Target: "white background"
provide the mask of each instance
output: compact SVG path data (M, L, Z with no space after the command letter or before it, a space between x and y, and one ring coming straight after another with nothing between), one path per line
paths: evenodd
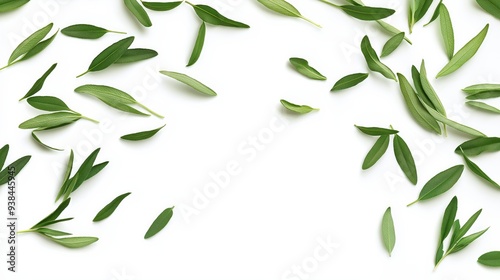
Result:
M89 23L137 36L132 46L156 49L160 56L140 63L117 66L76 79L98 53L124 35L109 34L98 40L81 40L60 35L41 55L0 72L1 97L0 108L1 144L11 144L9 162L29 153L33 158L18 178L19 229L29 228L58 206L53 201L60 185L70 148L77 153L76 167L95 148L102 147L98 162L110 160L108 167L73 194L71 204L62 216L76 218L55 228L83 236L98 236L101 240L86 248L73 250L58 246L35 234L19 235L18 274L8 273L2 260L0 279L265 279L300 279L287 274L294 267L309 263L322 239L336 244L327 258L303 275L302 279L497 279L499 271L478 265L476 260L482 253L500 249L500 194L467 171L452 190L435 199L407 208L406 204L415 200L423 184L437 173L463 161L453 150L468 137L450 129L448 137L435 136L419 127L410 116L405 106L397 84L375 73L357 87L337 93L328 92L336 80L348 74L369 71L359 49L361 38L367 33L378 53L388 38L375 23L358 21L333 8L314 0L292 2L303 14L322 25L322 30L304 21L275 14L254 1L223 0L199 1L213 6L226 16L250 24L250 30L207 26L206 42L200 59L193 67L185 68L200 22L190 6L184 4L170 12L150 12L153 28L141 27L120 1L74 1L40 0L31 2L17 11L0 16L0 61L5 62L20 39L52 21L58 29L76 23ZM490 31L478 54L456 73L432 82L451 116L492 136L498 135L497 116L467 108L461 88L475 83L500 81L497 65L500 23L470 1L446 1L454 24L457 50L490 22ZM107 124L106 128L84 120L62 129L39 134L50 145L66 148L64 152L47 151L34 143L28 131L17 129L20 123L41 113L18 100L53 62L59 63L40 94L60 97L73 109ZM382 62L410 78L410 67L425 58L430 78L447 63L438 22L423 28L434 10L435 2L428 15L415 26L411 46L405 43ZM480 208L485 209L471 232L492 226L485 235L462 252L449 256L434 273L433 263L443 211L454 194L459 198L458 218L463 221ZM361 171L361 162L376 139L357 132L353 124L385 127L392 124L409 144L417 162L419 184L413 187L400 173L391 148L371 170ZM165 119L135 116L117 111L90 97L74 93L74 88L87 83L110 85L126 91L151 108L165 115ZM182 206L192 206L197 193L213 180L209 173L223 171L231 162L237 162L239 173L195 215L183 215ZM187 87L159 74L159 70L184 72L204 82L219 93L216 98L201 96ZM388 206L392 206L398 240L391 259L384 250L380 234L381 217ZM328 81L314 81L299 75L289 66L288 59L295 56L304 58L327 77ZM144 241L144 234L159 212L175 204L174 216L167 227L155 237ZM401 1L373 0L366 4L395 8L398 12L389 19L396 27L407 29L407 5ZM129 191L133 192L109 219L99 223L91 222L96 213L116 196ZM152 139L137 144L118 140L120 135L158 127L166 123L166 127ZM278 101L283 98L292 102L321 108L319 112L298 116L285 112ZM489 154L474 159L488 174L499 180L497 155ZM286 123L284 129L274 131L251 157L251 138L270 132L270 122ZM0 216L6 217L6 186L1 191ZM1 226L0 252L6 253L6 228Z

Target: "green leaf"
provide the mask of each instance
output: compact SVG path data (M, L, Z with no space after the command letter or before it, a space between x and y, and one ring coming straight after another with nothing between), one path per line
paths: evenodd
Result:
M450 243L450 247L454 247L452 246L457 243L457 241L461 239L470 229L477 220L481 213L482 213L482 209L480 209L471 216L468 220L462 227L458 228L456 233L452 237L452 239Z
M457 165L441 172L436 175L427 182L422 189L417 200L413 202L408 205L409 206L416 203L420 201L426 200L440 195L444 193L453 187L458 181L463 173L464 167L463 165Z
M100 151L100 148L98 148L92 152L85 160L81 165L77 172L76 172L74 177L76 180L76 176L78 176L76 182L72 191L73 191L77 190L88 177L92 168L93 168L96 159Z
M103 208L104 209L100 210L93 220L93 222L96 222L101 221L109 217L115 211L122 201L122 200L132 193L128 192L117 197Z
M47 129L37 129L33 131L32 130L31 136L32 134L32 137L37 143L45 148L56 151L63 151L63 149L53 147L46 144L42 142L36 134L36 132L42 131Z
M472 101L467 101L466 104L473 107L486 111L498 114L500 114L500 109L482 102Z
M487 34L489 27L488 23L482 30L453 56L447 65L445 65L441 71L437 74L436 78L442 77L450 74L456 71L475 55L479 49L483 42Z
M337 91L353 87L364 81L369 75L368 73L354 73L356 74L351 74L344 77L338 80L335 84L331 90L332 91Z
M138 141L148 139L152 137L160 131L165 125L164 125L161 127L153 130L140 132L126 135L122 136L121 139L132 141Z
M96 237L75 237L55 238L46 235L50 240L65 247L70 248L80 248L88 246L100 240Z
M128 63L140 61L155 57L159 54L155 51L150 49L146 49L139 48L135 49L128 49L119 59L114 62L116 64Z
M13 63L15 60L29 52L32 49L49 33L53 26L53 23L51 23L46 26L36 31L18 45L9 58L8 63L9 65Z
M56 111L70 111L75 112L69 108L62 100L56 97L50 96L37 96L35 97L31 97L27 99L27 102L33 107L40 110L55 112Z
M446 111L439 97L432 86L428 78L424 60L423 59L420 68L420 79L423 91L431 103L433 108L444 116L447 116Z
M69 181L64 191L63 200L65 200L69 198L71 194L75 189L75 185L76 185L79 179L79 174L75 174L75 176L69 180Z
M410 113L417 123L424 128L428 130L432 130L441 135L441 129L439 125L433 116L426 110L425 103L420 101L413 88L404 75L398 73L399 82L401 91L408 109L409 109Z
M289 110L293 112L301 114L305 114L310 113L310 112L319 110L320 109L309 107L311 106L305 105L298 105L287 101L283 99L280 100L280 101L283 106L284 107Z
M486 92L500 92L500 84L475 84L477 85L472 85L467 87L461 90L468 94L474 94Z
M307 77L311 79L318 80L326 80L327 78L317 71L317 70L310 66L307 60L300 58L293 57L289 59L289 60L291 64L298 72Z
M390 206L385 212L383 216L382 223L381 232L382 230L382 237L384 245L390 256L395 246L396 238L394 224Z
M367 135L374 136L379 136L386 135L397 134L399 131L393 129L389 129L376 127L366 127L355 125L355 127L363 133Z
M368 66L370 70L381 73L384 76L389 79L393 79L393 80L397 81L397 79L391 69L381 62L377 55L375 51L372 47L369 39L368 36L365 36L362 41L361 44L361 50L364 56Z
M19 174L32 157L30 156L25 156L23 157L18 159L10 164L0 172L0 186L7 183L8 182L9 172L9 167L13 167L15 171L16 174Z
M210 96L215 96L218 94L217 93L207 86L195 79L190 77L190 76L180 73L168 71L160 71L160 73L176 80L189 86L199 92Z
M498 19L500 19L500 2L497 0L476 0L476 1L483 10L484 10Z
M199 58L203 48L204 44L206 31L206 27L205 22L203 22L200 27L198 33L196 41L192 51L191 56L187 65L185 66L191 66L195 64Z
M133 36L121 40L111 45L105 49L99 54L95 57L89 66L87 71L77 76L77 78L82 76L90 72L100 71L105 69L114 63L123 56L130 46L134 40ZM129 0L132 1L136 0Z
M382 50L381 57L383 57L387 56L397 49L398 47L402 42L405 36L405 34L406 33L403 32L399 33L390 38L385 44Z
M387 150L389 145L390 139L389 135L383 135L378 138L378 139L368 153L365 158L362 165L362 169L365 170L369 169L371 167L384 155Z
M71 150L70 155L68 162L66 166L66 170L64 175L60 189L56 198L56 201L58 201L65 193L66 188L67 190L67 186L69 183L70 178L73 166L74 160L74 154L73 150Z
M147 13L143 7L139 4L137 0L124 0L124 4L128 9L144 27L151 27L152 25L151 21Z
M35 94L41 90L47 78L57 66L57 63L55 63L37 80L31 88L25 95L25 96L20 99L19 101L20 101L31 96Z
M209 6L205 5L195 5L187 1L185 2L192 6L195 12L198 16L201 19L205 22L210 24L223 26L230 27L243 28L247 28L251 27L246 24L226 18L213 8Z
M75 219L73 218L63 218L65 219L60 219L56 220L48 221L44 223L39 225L39 227L44 227L55 224L64 222L69 221Z
M372 21L380 20L388 17L394 14L396 12L391 9L375 7L364 6L348 5L337 6L340 8L347 14L359 20Z
M434 106L428 97L424 90L422 86L421 76L419 70L414 66L412 66L411 70L412 74L413 84L414 84L417 96L424 102L430 106L434 108Z
M75 24L77 25L72 25L62 29L61 32L63 34L70 37L85 39L96 39L100 38L109 32L112 33L127 34L123 32L111 31L104 28L88 24Z
M24 5L30 1L28 0L1 0L0 3L0 13L8 12L16 9Z
M84 180L88 180L90 179L102 171L109 163L109 161L105 161L107 162L104 162L94 165L88 175L86 179Z
M462 250L483 235L489 228L485 228L487 229L475 233L465 237L459 240L450 252L450 254L453 253L455 253Z
M443 1L444 0L440 0L440 1L436 7L434 12L429 22L423 26L426 26L433 22L434 21L439 17L440 8Z
M158 11L168 11L173 9L177 7L181 4L183 3L183 1L167 2L149 2L143 1L142 3L144 6L145 7L151 10Z
M57 113L43 114L35 117L24 122L19 125L19 128L24 129L33 129L51 127L57 127L68 124L73 123L83 117L79 114L68 112L55 112Z
M500 267L500 251L494 251L483 254L479 257L477 261L481 264L486 266L495 267Z
M493 180L476 164L465 155L466 154L462 152L462 155L467 166L472 172L489 183L496 188L500 189L500 185Z
M418 179L417 172L414 160L411 151L404 140L400 136L396 134L394 137L393 142L394 153L397 161L400 167L408 179L415 185Z
M446 238L449 234L453 226L455 220L458 207L458 201L456 195L450 202L447 207L444 213L441 226L441 230L439 240L439 245L437 251L435 261L436 265L442 258L444 253L443 248L443 243Z
M39 222L32 227L31 229L36 229L42 227L48 222L56 221L56 220L66 208L67 208L71 201L70 197L69 199L64 200L55 210Z
M454 54L454 33L451 18L449 14L448 10L444 4L440 4L441 6L439 10L440 25L442 38L443 38L445 47L446 53L449 59L451 60Z
M260 3L269 9L280 14L287 16L300 18L316 26L317 27L321 28L322 27L318 24L308 19L301 15L301 14L294 6L287 2L283 0L258 0L259 4Z
M415 12L414 19L415 19L415 23L422 19L425 15L430 7L433 1L434 0L422 0L418 1L418 6Z
M6 159L7 158L10 146L7 144L0 149L0 169L1 171L5 163Z
M495 98L500 97L500 91L493 91L489 92L484 92L473 94L468 95L466 98L469 100L478 100Z
M51 44L54 40L58 33L58 31L56 31L52 36L45 40L40 42L37 44L23 56L23 57L16 61L16 63L22 61L28 60L29 58L33 57L41 52Z
M155 220L151 225L144 237L144 239L147 239L155 235L161 231L168 223L173 215L173 211L174 207L172 207L164 210Z
M49 236L55 237L64 236L73 235L70 233L64 232L47 228L40 228L36 229L36 232Z
M456 153L460 154L464 153L468 156L476 156L484 152L495 152L500 151L500 138L496 137L480 137L467 141L458 146L455 150Z

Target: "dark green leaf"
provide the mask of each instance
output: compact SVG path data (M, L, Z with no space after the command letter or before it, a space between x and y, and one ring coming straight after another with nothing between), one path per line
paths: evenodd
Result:
M118 60L114 62L115 64L128 63L140 61L155 57L159 54L155 51L150 49L143 49L140 48L136 49L128 49Z
M453 253L460 251L465 248L473 242L484 234L489 228L485 228L487 229L475 233L465 237L459 240L450 252L450 254Z
M241 28L250 28L247 24L232 20L222 15L212 7L205 5L195 5L187 1L186 3L190 4L200 19L207 23L215 25L219 25L223 26Z
M147 13L143 7L139 4L137 0L124 0L124 3L128 9L144 27L151 27L152 25L151 21Z
M177 7L181 4L183 3L183 1L167 2L149 2L143 1L142 3L144 6L145 7L151 10L160 11L168 11L173 9Z
M482 209L480 209L472 215L469 219L463 226L459 228L454 236L452 236L452 239L450 243L450 247L453 247L453 244L457 244L455 243L462 238L470 229L477 220L481 213L482 213Z
M108 161L98 164L94 165L88 175L86 179L84 180L88 180L90 179L102 171L109 163L109 161Z
M56 112L54 111L70 111L75 112L69 108L62 100L56 97L48 96L37 96L35 97L31 97L27 99L27 102L33 107L40 110Z
M1 0L0 3L0 13L8 12L16 9L24 5L30 1L28 0Z
M301 114L305 114L310 113L310 112L319 110L320 109L309 107L311 106L305 105L298 105L287 101L283 99L280 100L280 101L283 106L284 107L289 110L293 112Z
M478 263L482 264L486 266L495 267L500 267L500 251L491 251L493 252L489 252L482 255L478 258Z
M57 66L57 63L55 63L37 80L31 88L26 94L25 96L20 99L20 101L31 96L35 94L41 90L47 78Z
M395 230L394 225L393 218L391 213L391 209L389 206L385 212L383 216L382 223L382 236L384 245L390 256L395 246L396 238Z
M153 130L140 132L126 135L122 136L121 139L132 141L138 141L148 139L152 137L162 129L165 125L164 125L161 127Z
M69 112L57 112L55 113L39 115L20 124L18 128L25 129L33 129L51 127L58 127L63 125L72 123L78 120L82 117L82 115Z
M443 216L440 235L439 240L439 245L436 253L435 264L437 264L443 257L444 251L443 247L443 243L446 238L449 234L453 226L455 220L458 207L458 201L455 195L450 202L447 207L445 211Z
M372 136L379 136L386 135L397 134L399 131L393 129L389 129L376 127L367 127L359 126L355 125L355 127L359 129L362 133Z
M48 222L55 221L60 215L67 207L70 203L71 201L70 197L69 199L64 200L55 210L39 222L32 227L32 229L40 228L41 227Z
M443 38L445 47L446 53L449 59L451 60L454 54L454 34L452 22L448 10L444 4L440 4L441 6L439 10L440 25L442 38Z
M434 106L430 100L427 96L422 86L421 76L419 70L414 66L413 65L411 69L412 75L413 83L415 87L416 93L419 98L428 105L434 108Z
M414 15L415 23L417 22L424 17L431 5L433 1L434 0L421 0L419 1L418 2L418 6L415 12L415 17Z
M159 232L167 225L173 214L173 211L174 207L172 207L164 210L155 220L151 225L144 237L144 239L147 239L155 235Z
M62 29L61 33L67 36L84 39L96 39L100 38L104 35L109 32L113 33L126 34L123 32L111 31L104 28L92 25L86 24L75 24L77 25L72 25Z
M426 200L440 195L444 193L453 187L457 182L460 178L462 174L464 169L464 165L457 165L441 172L436 175L427 182L422 189L417 200L413 202L408 205L409 206L416 203L420 201Z
M187 67L192 65L196 63L199 58L203 48L204 44L206 31L206 27L205 22L202 22L202 23L198 32L197 38L191 54L191 56L187 65Z
M439 4L437 5L435 10L429 22L423 26L426 26L433 22L434 21L439 17L439 12L441 5L443 1L444 0L440 0Z
M397 81L397 79L391 69L381 62L377 55L375 51L372 47L369 39L368 36L365 36L362 41L361 44L361 50L364 56L368 66L370 70L381 73L384 76L389 79L393 79L393 80Z
M81 165L77 172L75 174L75 179L77 174L78 175L78 179L72 191L73 191L77 190L88 177L94 165L94 163L100 151L100 148L98 148L92 152L85 160Z
M93 222L96 222L101 221L107 218L111 215L113 214L113 213L120 204L124 198L125 198L132 193L128 192L117 197L103 208L104 209L100 210L93 220Z
M403 32L400 33L395 35L388 40L385 44L383 48L381 53L381 57L383 57L387 56L397 49L398 47L402 42L405 36L405 33Z
M326 80L327 78L317 71L317 70L310 66L307 60L300 58L293 57L289 59L289 60L291 64L298 72L307 77L316 80Z
M378 138L378 139L368 153L363 162L362 167L363 170L369 169L371 167L385 154L389 145L390 139L389 135L383 135Z
M497 0L476 0L476 1L479 5L482 8L487 12L489 13L498 19L500 19L500 2Z
M397 161L400 167L408 179L415 185L418 179L417 172L414 160L411 151L404 140L400 136L396 134L394 137L393 142L394 153Z
M210 96L215 96L218 94L210 88L205 85L197 80L187 75L180 73L168 71L160 71L160 73L174 79L187 85L199 92Z
M420 68L420 79L422 87L422 88L426 96L432 105L433 108L444 116L447 116L446 111L439 97L430 83L429 79L428 78L424 60L422 60Z
M465 155L466 154L462 152L462 155L465 161L468 168L475 174L489 183L493 186L499 189L500 189L500 185L493 180L476 164Z
M55 224L64 222L69 221L75 219L73 218L63 218L65 219L60 219L56 220L48 221L44 223L38 225L38 227L44 227Z
M8 175L9 169L8 171L9 167L13 167L15 171L15 174L19 174L32 157L30 156L25 156L23 157L18 159L12 163L7 165L8 166L1 171L0 172L0 186L7 183L8 181L9 173Z
M344 77L337 81L331 90L332 91L337 91L353 87L362 82L370 75L367 73L354 73L356 74L351 74Z
M463 143L455 149L455 152L461 154L461 151L468 156L476 156L484 152L495 152L500 151L500 138L496 137L480 137L467 141Z

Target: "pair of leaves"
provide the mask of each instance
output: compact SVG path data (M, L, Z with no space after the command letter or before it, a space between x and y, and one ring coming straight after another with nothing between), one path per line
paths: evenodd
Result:
M476 0L480 7L498 19L500 19L500 2L497 0Z
M158 133L165 125L153 130L146 131L130 134L125 135L120 138L124 140L135 141L139 141L148 139L152 137Z
M173 211L174 207L172 207L164 210L153 222L146 233L144 237L144 239L146 239L150 238L160 232L168 223L173 215Z
M456 165L439 173L430 179L423 187L419 195L418 199L408 205L409 206L421 201L430 199L440 195L446 192L454 186L458 181L463 173L464 167L463 165Z
M107 218L112 215L117 208L125 198L131 194L132 193L128 192L119 196L114 199L108 204L98 212L98 213L93 220L93 222L96 222L101 221Z
M0 13L9 12L19 8L29 2L29 0L0 0Z
M396 240L396 236L393 218L392 215L391 209L392 208L388 207L383 216L381 230L382 237L384 246L389 254L390 257L391 255L393 250L395 246Z
M76 38L85 39L96 39L100 38L108 33L127 34L123 32L108 30L104 28L93 25L87 24L75 24L62 29L61 33L67 36Z
M291 4L284 0L256 0L260 3L269 9L275 12L286 16L300 18L314 25L319 28L321 28L322 27L318 24L305 17Z
M463 90L467 95L467 99L471 100L486 99L500 97L500 85L498 84L475 84L477 85L472 85L463 89Z
M10 146L8 145L4 145L0 150L0 186L4 185L4 184L8 183L10 175L9 172L10 171L10 172L14 171L16 176L19 174L29 161L31 158L31 156L26 156L22 157L7 165L3 168L7 158L9 152ZM14 168L10 170L9 170L9 167Z
M458 146L454 151L459 154L464 154L468 156L475 156L479 155L484 152L496 152L500 151L500 138L496 137L480 137L467 141Z
M150 113L160 118L164 117L156 113L137 101L130 95L127 93L115 88L103 85L84 85L75 89L75 92L82 94L86 94L91 95L97 98L109 106L122 111L143 116L148 116L148 114L141 112L129 105L136 105L146 110Z
M367 21L374 21L383 19L392 15L396 12L391 9L375 7L371 7L362 5L354 1L349 1L353 5L337 5L330 2L326 0L320 0L320 1L336 8L340 9L349 15L357 19Z
M316 69L309 65L308 61L302 58L293 57L289 59L289 60L291 64L297 72L298 72L308 78L316 80L326 80L327 78L319 72Z
M415 24L416 23L424 17L433 1L434 0L410 0L409 19L409 27L410 33L411 33Z
M381 62L378 56L372 46L368 37L369 36L365 36L362 40L361 45L361 50L364 56L368 66L370 70L378 72L388 79L392 79L398 81L391 69Z
M44 50L47 46L51 44L58 32L57 30L54 35L45 40L43 40L48 34L51 30L53 26L53 23L51 23L46 26L36 31L28 37L17 46L9 57L7 65L1 68L0 69L1 70L22 61L24 61L36 55Z
M280 100L280 101L283 107L295 113L301 114L305 114L309 113L313 111L318 111L319 109L311 107L307 105L298 105L290 102L283 99Z
M353 87L364 81L370 75L367 73L356 73L345 76L337 81L332 88L331 91L337 91L342 90Z
M217 94L215 91L210 88L199 81L185 74L180 73L176 72L162 70L162 71L159 72L164 75L174 79L186 85L203 94L210 96L216 96Z

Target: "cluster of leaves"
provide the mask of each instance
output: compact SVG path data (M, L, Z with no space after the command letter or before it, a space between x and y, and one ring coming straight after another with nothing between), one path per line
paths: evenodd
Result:
M475 84L477 85L472 85L463 89L463 90L467 95L466 100L470 100L465 103L470 106L484 111L493 113L500 114L500 109L483 102L477 101L475 100L482 100L495 98L500 97L500 84Z
M25 156L20 158L9 164L4 167L9 151L10 147L9 145L4 145L0 150L0 186L4 185L4 184L8 183L9 179L9 167L13 167L15 171L16 174L19 174L26 165L30 160L32 156Z

